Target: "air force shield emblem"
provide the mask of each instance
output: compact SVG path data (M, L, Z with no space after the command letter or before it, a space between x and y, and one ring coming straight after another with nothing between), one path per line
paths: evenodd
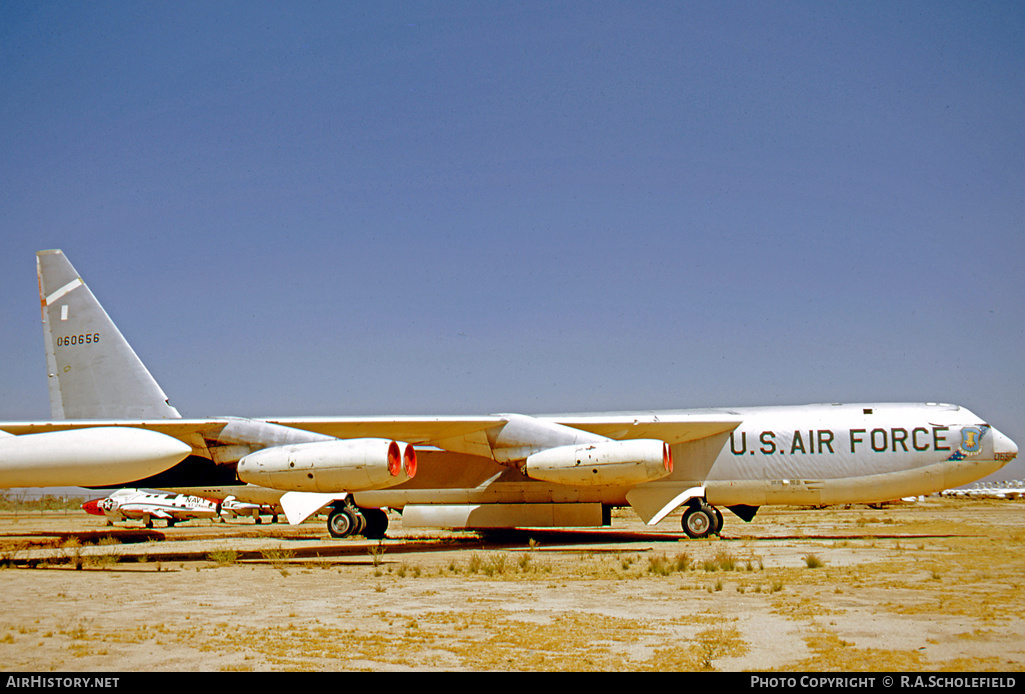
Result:
M960 451L966 456L974 456L981 452L983 437L989 427L976 427L966 426L961 429L961 434L962 440L960 446Z

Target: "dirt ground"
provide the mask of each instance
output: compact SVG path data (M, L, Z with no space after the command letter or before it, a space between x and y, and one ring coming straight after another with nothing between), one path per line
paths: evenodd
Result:
M6 596L0 622L0 667L9 671L544 670L1025 671L1025 552L1025 501L928 500L883 508L763 508L750 524L727 513L722 538L694 542L681 534L678 515L649 530L629 511L616 511L612 528L596 530L522 530L490 535L404 528L395 514L385 541L330 539L322 517L294 527L238 519L230 522L197 521L147 531L133 521L108 529L103 519L76 512L0 513L0 579Z

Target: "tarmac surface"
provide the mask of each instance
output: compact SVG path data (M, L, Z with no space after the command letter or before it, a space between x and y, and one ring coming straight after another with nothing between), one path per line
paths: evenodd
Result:
M404 527L394 513L386 540L331 539L321 516L296 527L250 520L194 521L148 530L131 521L107 528L104 519L73 511L0 513L0 574L7 597L0 621L0 667L7 671L542 670L916 671L1020 671L1025 669L1025 553L1025 501L967 501L933 498L885 507L765 508L748 524L726 512L722 537L694 542L681 533L678 514L649 529L628 510L616 510L611 529L527 529L484 534Z

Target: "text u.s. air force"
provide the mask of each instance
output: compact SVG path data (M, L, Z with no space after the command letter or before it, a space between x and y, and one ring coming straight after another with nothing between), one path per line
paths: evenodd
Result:
M839 431L828 429L801 430L790 432L778 432L769 430L758 432L733 432L730 437L730 450L735 455L757 454L770 455L832 454L842 451L853 454L865 452L879 453L919 451L956 452L966 455L979 453L987 427L961 427L959 432L947 426L919 427L910 428L898 427L866 429L855 428Z

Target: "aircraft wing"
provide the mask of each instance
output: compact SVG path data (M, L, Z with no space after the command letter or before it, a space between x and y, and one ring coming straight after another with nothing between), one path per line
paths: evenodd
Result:
M555 425L616 440L657 439L671 445L713 436L731 431L741 423L741 417L727 413L702 413L669 412L659 413L588 415L555 415L535 416L513 415L416 417L271 418L256 420L243 420L235 418L134 420L62 420L38 422L0 422L0 430L16 435L108 426L131 427L159 432L191 445L197 455L208 455L212 443L223 442L223 434L232 422L262 423L342 439L377 437L404 441L419 446L430 446L455 452L492 458L495 438L513 417L546 426ZM245 444L245 440L231 439L228 443Z
M206 455L211 443L221 441L224 431L232 422L266 423L342 439L374 437L397 439L417 445L425 445L446 448L446 443L453 445L455 451L490 456L485 432L491 428L502 426L505 420L499 417L464 418L451 417L400 417L396 418L325 418L244 420L237 418L131 420L60 420L29 422L0 422L0 431L15 435L46 433L88 428L114 426L145 429L162 433L191 445L197 455ZM242 444L247 442L236 435L229 443Z
M422 446L433 446L451 451L491 457L491 450L486 432L504 424L505 420L499 416L467 417L450 416L428 417L402 417L352 418L279 418L263 420L270 423L342 439L370 437L391 438Z
M157 506L130 504L116 510L116 514L122 517L134 520L138 520L148 516L153 519L166 520L174 518L168 512Z
M661 440L671 445L692 441L733 431L743 421L740 416L727 413L689 413L671 412L659 413L653 412L633 414L572 415L553 418L557 423L617 440L641 439L646 438Z
M431 445L451 450L444 442L454 443L460 440L471 441L486 439L486 432L502 427L508 420L509 415L493 415L484 417L464 417L452 416L421 418L417 417L361 418L281 418L263 420L273 423L328 435L338 438L353 438L374 436L400 439L421 445ZM742 417L725 414L669 413L665 413L529 416L534 420L562 425L618 440L654 438L673 445L731 431L742 422Z
M536 423L539 428L552 425L589 433L615 440L657 439L671 445L692 441L733 431L743 421L740 416L723 412L709 413L665 412L666 413L551 415L534 416L505 414L470 417L454 416L420 417L413 416L364 418L277 418L260 420L268 423L343 439L374 437L397 439L421 446L433 446L444 450L492 458L501 431L512 421ZM543 432L528 429L525 437L543 436ZM166 433L169 423L162 421L154 424ZM542 447L545 442L539 439L536 443Z

